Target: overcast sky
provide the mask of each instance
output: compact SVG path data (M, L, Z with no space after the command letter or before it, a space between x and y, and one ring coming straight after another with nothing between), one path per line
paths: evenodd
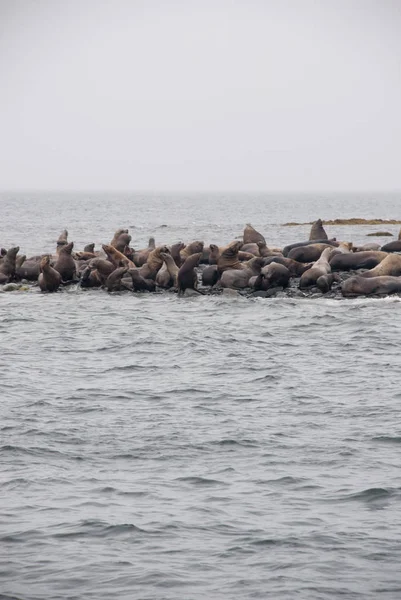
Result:
M401 190L401 0L251 0L247 1L191 0L0 0L0 189L115 190L284 190Z

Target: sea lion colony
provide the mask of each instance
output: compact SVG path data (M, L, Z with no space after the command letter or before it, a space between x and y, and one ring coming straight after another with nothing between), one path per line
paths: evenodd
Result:
M118 229L109 244L103 244L101 251L95 251L95 244L89 244L81 251L74 251L74 243L68 241L68 231L63 231L57 241L55 254L28 257L19 254L20 248L1 249L0 264L0 283L4 291L18 289L30 282L44 292L55 292L62 286L77 282L81 288L102 288L110 292L129 290L135 292L170 290L183 294L216 293L229 289L251 296L269 297L283 291L287 296L303 296L307 294L341 294L346 297L393 294L401 292L401 253L401 231L398 240L383 245L371 243L355 248L352 243L329 239L319 218L312 226L309 240L292 244L281 249L268 246L264 237L249 224L245 227L242 240L233 241L222 247L212 244L207 248L202 241L156 246L154 238L150 238L148 247L137 251L130 246L131 238L127 229Z

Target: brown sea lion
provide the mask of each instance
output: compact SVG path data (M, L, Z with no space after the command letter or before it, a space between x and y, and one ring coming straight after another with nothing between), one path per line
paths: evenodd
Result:
M296 248L292 249L288 254L288 258L291 258L299 262L307 263L314 262L319 259L322 253L325 249L330 248L331 250L331 246L326 244L312 244Z
M133 261L137 267L141 267L142 266L146 263L149 256L152 251L156 249L155 240L154 236L149 238L148 247L146 248L141 250L135 251L133 257Z
M340 254L333 256L330 260L330 264L332 271L345 271L361 269L371 269L380 263L387 256L387 252L375 251L363 251L365 252L360 252L344 254Z
M323 220L319 219L313 223L311 229L309 240L328 240L328 236L323 227L322 221Z
M162 267L158 272L156 276L156 283L159 287L168 288L173 287L177 287L177 278L179 269L175 262L173 258L170 254L161 253L164 263Z
M255 257L247 263L246 268L225 270L221 276L220 282L223 288L242 289L249 286L249 281L253 276L257 276L260 272L263 265L263 258L259 257Z
M389 254L377 265L373 268L361 274L361 277L369 278L373 277L384 276L401 276L401 255L397 254Z
M251 224L247 224L245 228L244 227L243 238L243 244L245 244L256 243L260 241L265 243L266 245L266 241L263 235L256 230Z
M21 266L17 266L15 272L16 278L20 279L25 279L29 281L37 281L40 273L40 262L43 257L39 257L39 259L33 258L24 261L24 262Z
M87 244L84 248L84 252L90 253L94 253L95 243L89 243L91 244Z
M177 266L179 267L181 266L183 261L182 261L180 253L185 247L185 244L181 242L177 242L179 243L173 244L170 248L170 253L174 260Z
M242 244L239 240L234 242L232 242L221 251L217 261L218 269L220 274L229 269L241 269L241 264L238 257L238 253L240 248Z
M68 232L66 229L62 231L57 241L56 246L56 254L59 254L61 248L62 248L68 244Z
M216 265L220 256L221 252L221 250L218 246L214 244L210 244L209 247L210 250L209 255L209 264L212 265Z
M39 286L42 292L53 292L57 291L62 281L62 277L60 273L50 265L50 256L44 256L40 262L40 274L38 280Z
M381 276L369 278L359 276L355 276L349 278L342 283L341 288L341 292L344 297L353 297L363 295L385 295L401 292L401 277L385 276Z
M9 248L0 265L0 283L6 283L10 281L15 278L16 270L16 265L17 255L19 251L19 247L20 246Z
M61 245L58 251L58 256L55 264L54 265L54 269L59 272L64 282L71 281L75 278L76 272L76 265L74 260L71 255L73 248L74 244L75 243L71 242L67 244L62 246Z
M101 284L105 282L110 274L117 268L114 263L108 260L104 259L100 257L96 257L90 261L89 265L92 271L97 270L96 279L98 278L101 280ZM125 266L127 265L122 265Z
M197 290L198 279L197 274L195 269L198 265L202 255L202 252L198 252L200 253L192 254L187 257L184 263L180 268L177 277L177 283L178 291L180 295L188 289Z
M18 255L16 258L16 269L20 268L22 266L26 259L26 255Z
M125 254L125 249L130 243L132 238L130 237L132 236L127 233L122 233L117 239L114 245L115 248L119 251Z
M164 262L161 254L164 253L169 254L169 250L167 246L163 245L158 247L151 251L146 262L139 270L139 274L145 279L155 279L158 272L162 267Z
M112 239L109 245L115 247L115 245L117 242L117 241L122 234L128 234L128 229L121 229L123 228L116 230Z
M324 249L319 259L314 263L312 267L303 273L300 279L299 288L305 288L310 287L316 284L317 279L321 276L326 275L331 272L329 259L333 248L329 247Z
M184 247L180 252L181 260L184 261L190 256L194 254L201 253L203 253L204 246L204 242L202 241L194 241Z
M102 247L108 258L116 267L125 266L131 268L135 268L135 264L130 260L122 253L114 247L110 245L103 244Z

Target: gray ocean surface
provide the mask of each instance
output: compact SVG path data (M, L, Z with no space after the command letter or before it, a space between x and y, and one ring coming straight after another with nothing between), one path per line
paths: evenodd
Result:
M0 598L19 600L89 599L104 600L276 599L281 600L369 599L394 600L401 598L401 362L399 354L401 331L401 299L256 298L212 296L180 298L173 294L113 294L71 286L56 294L41 294L37 289L0 294ZM263 231L268 244L281 246L308 238L310 226L282 227L284 222L356 217L401 218L401 194L273 194L49 194L1 194L0 246L18 245L26 255L52 251L60 231L66 227L79 250L88 242L108 243L116 227L129 227L134 248L145 247L151 234L159 244L199 239L220 245L240 236L246 222ZM365 235L383 228L398 236L399 225L325 227L330 235L360 243L376 240Z

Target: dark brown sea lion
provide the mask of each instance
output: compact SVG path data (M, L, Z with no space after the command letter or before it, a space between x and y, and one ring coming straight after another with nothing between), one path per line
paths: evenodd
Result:
M319 219L313 223L311 229L309 240L313 241L318 240L328 240L328 236L323 227L322 221L323 220Z
M366 251L364 252L360 252L344 254L340 254L333 256L330 260L330 264L332 271L345 271L361 269L371 269L380 263L387 256L387 252L375 251Z
M355 276L349 278L342 283L341 292L344 297L353 297L363 295L384 295L396 293L401 293L401 277L385 276L381 276L369 278L359 276Z
M288 258L291 258L299 262L306 263L313 262L319 259L322 253L325 249L330 248L331 250L331 246L324 244L312 244L310 245L292 249L288 254Z
M324 249L319 259L314 263L312 267L303 273L300 280L299 286L301 289L309 287L316 285L316 282L318 278L331 272L329 259L333 248L329 247Z
M217 265L208 265L202 272L202 285L205 286L214 286L219 280L219 274Z
M256 230L251 224L247 224L245 228L244 227L243 238L243 244L245 244L256 243L260 241L265 243L266 245L266 241L263 235Z
M291 244L288 245L283 248L282 252L283 256L287 257L292 249L310 245L320 243L333 246L338 246L339 242L337 242L336 238L333 238L329 240L318 240L299 242Z
M161 257L163 258L164 264L158 272L156 276L156 284L160 287L162 287L166 289L172 287L177 287L177 278L179 269L175 262L173 258L170 254L161 253Z
M128 271L128 266L123 266L125 267L120 267L114 270L108 277L105 283L105 288L110 292L116 291L120 291L127 288L123 285L122 279Z
M183 265L180 267L177 278L177 285L179 293L180 294L184 293L186 289L191 289L196 290L197 288L198 279L197 274L195 269L198 265L202 255L202 252L198 252L200 253L192 254L187 257Z
M105 282L107 278L102 277L97 269L93 268L93 267L89 265L82 271L80 281L80 286L84 288L99 287Z
M22 266L26 259L26 255L20 255L16 257L16 269L20 268Z
M218 246L214 244L210 244L209 249L210 249L209 256L209 264L212 265L216 265L220 256L221 252L221 250Z
M84 252L93 253L94 253L95 243L89 243L91 244L87 244L84 248Z
M40 274L38 280L39 286L42 292L53 292L57 291L62 281L62 277L60 273L50 265L50 256L44 256L40 263Z
M133 286L133 291L137 292L142 291L147 291L151 292L155 291L156 285L155 281L150 279L146 279L141 276L138 269L131 269L127 272L131 275Z
M19 279L25 279L29 281L37 281L40 273L40 264L42 257L38 259L29 259L25 261L22 265L16 268L16 277Z
M313 266L313 263L301 263L292 259L281 256L275 256L269 257L264 259L264 265L268 265L274 262L284 265L289 271L291 277L299 277L307 270Z
M76 272L76 265L74 260L71 255L74 246L73 241L67 244L59 247L58 252L58 256L55 264L54 265L54 269L59 272L64 282L71 281L75 278Z
M15 278L16 270L16 263L17 255L19 251L19 247L20 246L9 248L0 265L0 283L6 283L10 281Z
M264 266L261 270L262 285L260 289L266 290L275 287L282 287L284 288L288 286L291 275L289 269L285 265L275 262L273 262L268 265Z
M383 245L381 248L382 251L389 252L401 252L401 242L400 238L397 240L395 240Z
M370 270L365 272L361 274L361 277L368 278L382 276L401 276L401 255L397 254L389 254L376 266Z
M334 282L341 282L341 279L337 273L328 273L328 274L320 276L316 281L316 285L318 288L322 293L326 293L330 291Z
M237 269L229 269L224 271L221 276L220 282L223 288L240 289L245 288L249 286L249 281L253 276L257 276L263 266L263 258L259 257L255 257L247 263L245 268Z

